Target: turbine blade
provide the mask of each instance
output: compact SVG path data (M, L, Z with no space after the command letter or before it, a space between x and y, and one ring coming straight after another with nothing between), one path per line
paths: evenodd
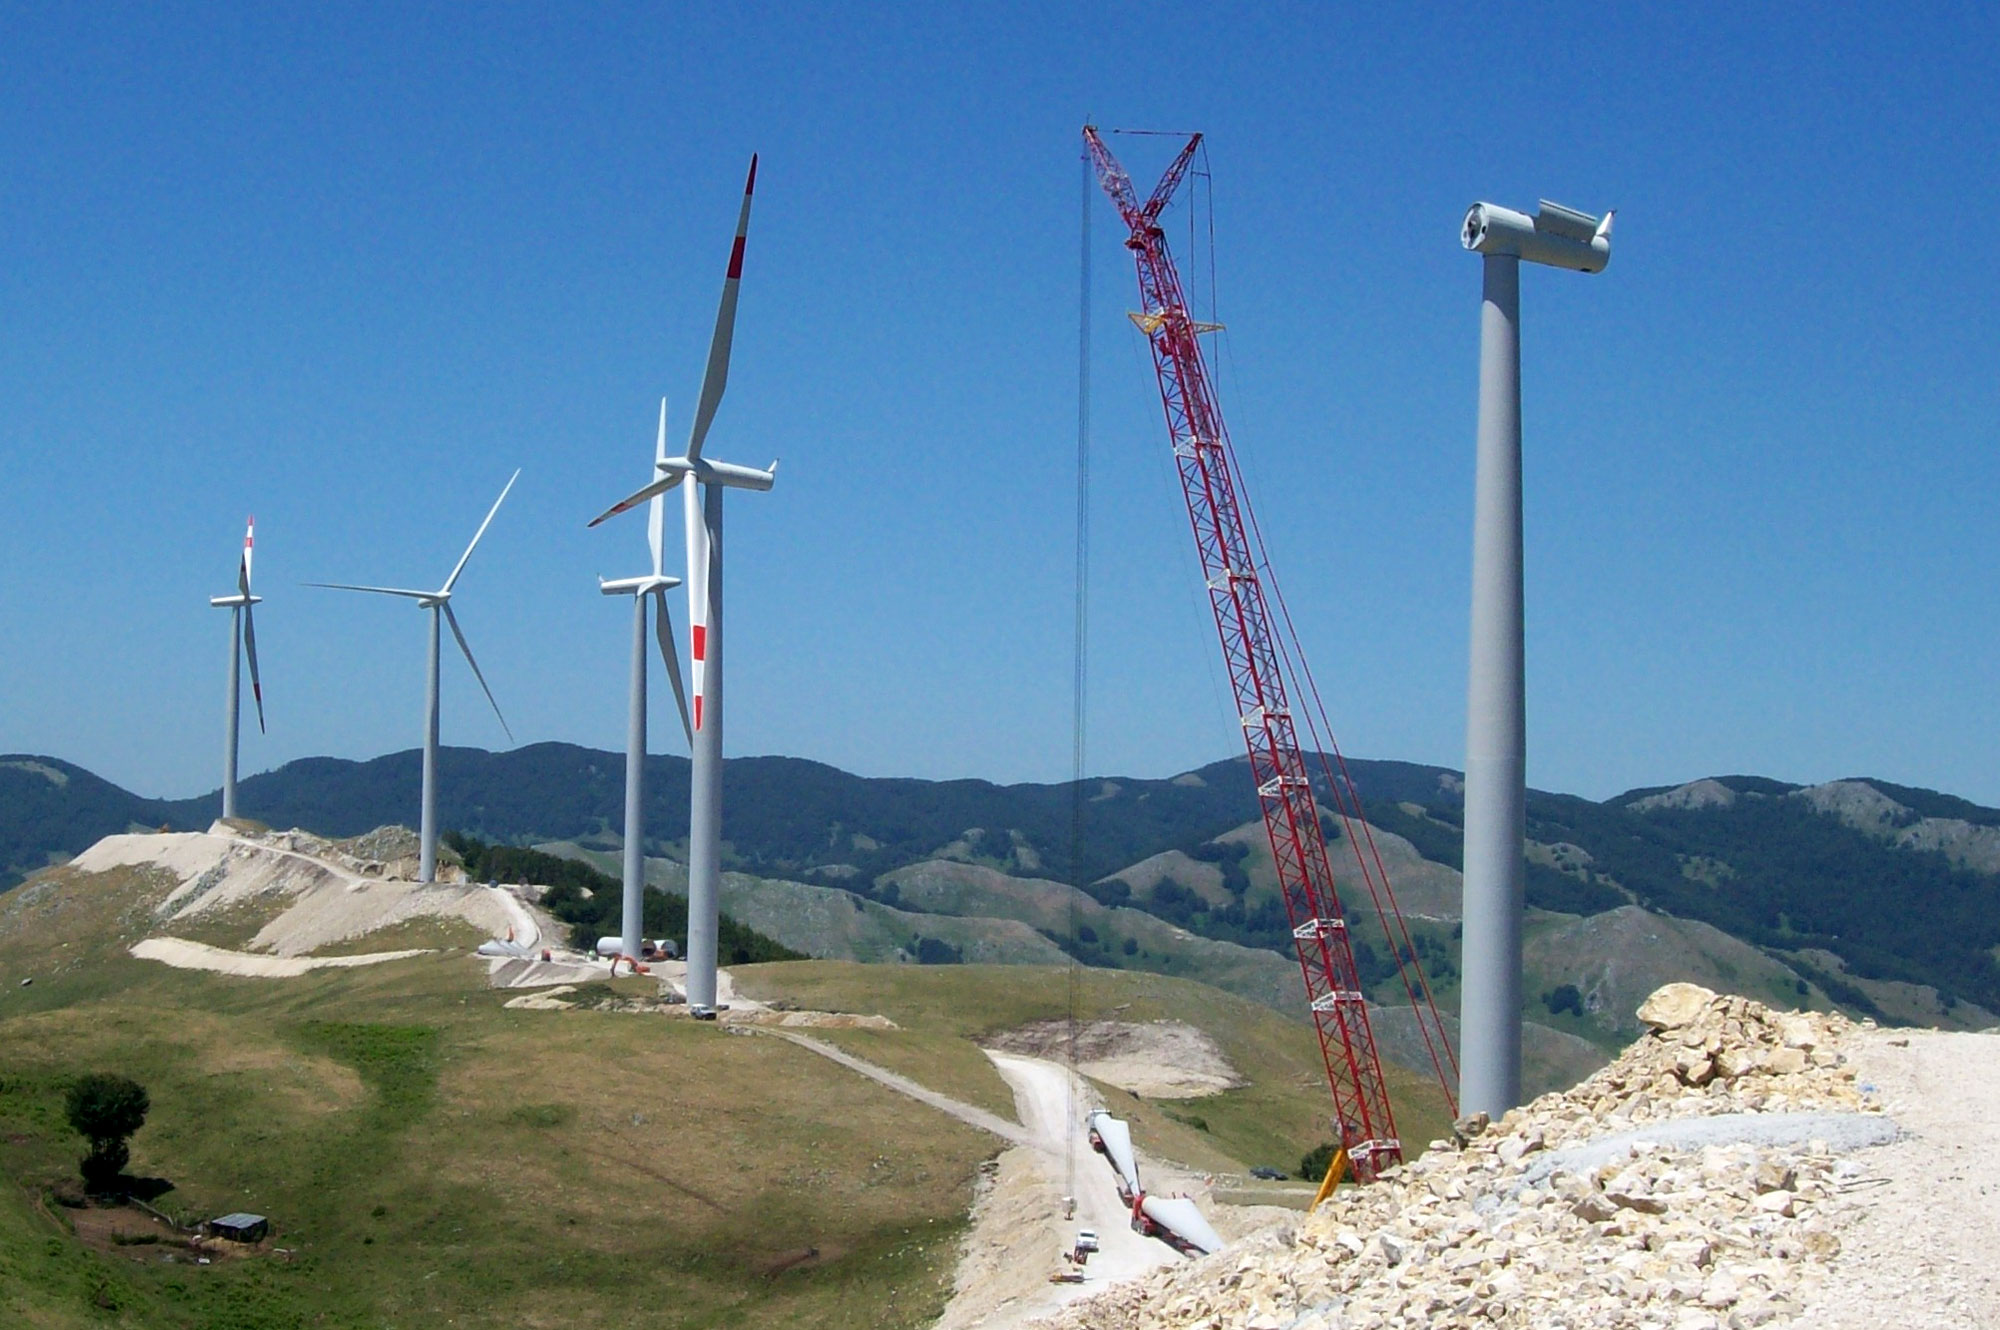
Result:
M266 732L261 696L261 687L254 631L254 619L251 605L247 603L243 606L244 643L261 734Z
M307 582L300 585L323 589L339 589L389 595L417 599L425 599L437 596L437 592L385 587L348 584L335 584Z
M757 168L757 157L753 153L720 303L705 374L699 397L687 452L689 459L697 458L726 387L748 224Z
M652 558L652 574L657 577L663 575L664 492L653 496L650 502L648 534L649 546ZM666 434L667 416L667 402L663 396L661 402L658 433L656 443L656 468L666 460L667 452Z
M239 589L241 594L246 597L250 594L251 589L254 534L254 514L248 520L242 555L239 565Z
M689 667L689 680L693 711L693 728L700 729L702 719L705 671L708 594L709 542L700 485L692 483L687 486L684 497L684 514L686 557L686 585L689 610L691 649Z
M521 469L517 468L482 522L467 548L443 586L442 591L448 594L452 589L474 550L520 474Z
M480 670L450 605L446 603L440 607L457 643L486 695L510 741L514 741L511 730Z
M683 473L676 471L660 478L611 507L588 523L587 527L594 528L611 518L636 507L657 495L663 494L681 483Z
M688 701L678 660L677 647L673 639L673 632L667 598L663 589L657 596L655 623L656 637L683 724L684 731L691 746L693 733L690 717Z

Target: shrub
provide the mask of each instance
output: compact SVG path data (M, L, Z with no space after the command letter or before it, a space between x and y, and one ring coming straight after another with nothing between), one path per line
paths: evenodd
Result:
M1580 990L1573 984L1563 984L1544 994L1541 999L1548 1011L1553 1015L1559 1015L1566 1011L1571 1012L1580 1018L1586 1014Z
M1320 1144L1301 1158L1298 1177L1302 1180L1316 1184L1322 1181L1331 1165L1338 1148L1334 1143L1329 1142Z
M130 1159L127 1139L142 1127L150 1107L148 1094L142 1086L127 1077L105 1073L93 1073L78 1078L69 1089L66 1101L66 1116L70 1126L91 1143L89 1151L80 1162L81 1175L92 1190L105 1190L114 1185Z

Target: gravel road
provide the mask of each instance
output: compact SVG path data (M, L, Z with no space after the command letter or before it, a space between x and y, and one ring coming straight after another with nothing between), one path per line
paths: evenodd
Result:
M1839 1231L1843 1249L1833 1262L1823 1295L1794 1322L1814 1330L1952 1330L2000 1326L2000 1107L2000 1034L1877 1029L1858 1036L1849 1050L1865 1087L1871 1087L1904 1130L1901 1139L1856 1157L1867 1172L1850 1186L1847 1197L1864 1211Z

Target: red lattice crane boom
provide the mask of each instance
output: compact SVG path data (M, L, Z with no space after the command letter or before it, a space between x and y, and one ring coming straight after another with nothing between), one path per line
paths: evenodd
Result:
M1240 474L1197 336L1210 327L1194 321L1158 218L1183 181L1202 139L1192 135L1145 202L1092 126L1084 134L1099 182L1122 214L1137 269L1143 307L1133 320L1148 336L1168 430L1272 853L1328 1075L1341 1140L1356 1178L1365 1182L1402 1159L1402 1154L1348 929L1340 904L1306 755L1299 745L1287 680L1290 657L1267 597L1261 543L1245 525ZM1329 781L1358 858L1361 854L1342 781ZM1390 919L1366 862L1360 865L1386 929ZM1399 962L1406 958L1406 929L1401 946L1390 940Z

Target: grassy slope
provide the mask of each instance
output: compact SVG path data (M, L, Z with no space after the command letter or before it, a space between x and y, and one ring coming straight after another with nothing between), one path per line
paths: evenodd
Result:
M59 871L0 902L0 1314L5 1325L176 1327L454 1325L920 1325L934 1317L947 1293L977 1165L998 1147L991 1139L774 1038L742 1038L680 1020L606 1013L509 1011L462 956L438 956L275 983L172 970L126 956L164 884L141 871L82 877ZM1149 1102L1109 1089L1151 1153L1201 1169L1287 1164L1327 1134L1325 1084L1310 1030L1249 1001L1181 980L1139 973L1081 970L1080 1009L1125 1020L1184 1019L1210 1030L1253 1085L1193 1102ZM903 1031L823 1031L830 1038L939 1089L1010 1114L1012 1097L974 1042L983 1033L1066 1011L1065 970L1022 966L863 966L811 961L742 970L745 989L806 1005L885 1012ZM64 1234L45 1189L71 1174L81 1145L61 1121L61 1093L76 1072L122 1070L149 1086L154 1112L133 1143L133 1171L175 1183L159 1204L189 1219L245 1208L270 1215L290 1263L266 1257L199 1267L164 1261L157 1245L91 1250ZM1391 1070L1403 1136L1418 1145L1444 1128L1440 1097Z
M712 1027L648 1016L508 1011L463 958L429 958L278 983L179 972L124 957L114 937L150 889L139 875L109 875L39 899L29 929L13 910L0 917L0 973L38 976L0 999L0 1317L9 1324L170 1326L589 1325L918 1325L942 1305L978 1162L995 1150L989 1138L774 1039L730 1038ZM199 1268L161 1262L157 1247L88 1253L33 1210L44 1185L71 1174L80 1144L60 1121L67 1078L86 1069L120 1069L150 1087L154 1113L133 1142L134 1170L175 1182L161 1203L194 1218L243 1207L271 1215L294 1262L258 1259Z
M1106 1098L1132 1119L1143 1150L1198 1168L1228 1170L1263 1162L1291 1167L1305 1150L1329 1136L1329 1104L1323 1064L1311 1028L1237 996L1185 980L1146 973L1078 968L1077 1006L1082 1019L1183 1020L1210 1033L1250 1086L1194 1100L1144 1100L1105 1086ZM827 1038L941 1090L998 1111L1012 1112L1011 1093L975 1045L983 1036L1033 1021L1063 1018L1068 1012L1067 971L1027 967L871 967L834 961L739 969L738 982L750 996L784 997L811 1008L879 1012L898 1022L914 1038L864 1031L822 1031ZM1400 1132L1413 1154L1450 1125L1438 1088L1395 1065L1385 1067ZM1205 1120L1205 1132L1169 1115Z

